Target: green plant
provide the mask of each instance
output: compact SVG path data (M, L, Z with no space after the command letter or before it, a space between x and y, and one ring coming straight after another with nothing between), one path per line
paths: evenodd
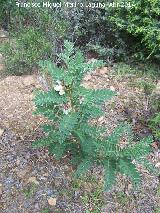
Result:
M43 33L37 29L33 28L27 28L22 31L20 34L14 33L13 37L9 40L9 42L3 44L0 49L2 53L5 57L6 68L8 72L8 73L19 74L23 73L29 70L30 72L35 65L36 65L36 61L42 59L51 54L51 47L50 43L46 39Z
M106 48L98 44L94 44L96 45L88 43L87 46L88 50L91 51L96 52L94 53L98 54L99 58L102 59L106 60L108 63L111 63L112 59L113 61L114 55L114 49L112 48Z
M44 208L42 211L42 213L50 213L49 209L48 208Z
M37 186L36 184L31 184L33 185L30 185L27 187L28 188L23 191L26 198L31 198L34 193L36 192Z
M160 208L158 207L154 209L154 213L160 213Z
M98 186L94 189L95 190L89 193L85 192L81 197L81 201L86 205L84 206L90 206L90 210L91 209L93 210L90 212L95 213L100 213L102 208L104 205L103 189L104 188L100 185L101 186L96 185Z
M152 117L149 121L149 126L151 129L154 135L159 139L160 139L160 113L156 113L153 118Z
M125 206L123 205L127 205L125 204L128 203L130 199L129 198L124 192L119 192L115 193L115 196L120 205Z
M102 104L116 95L113 91L105 89L97 90L84 88L81 84L84 75L89 71L91 71L103 65L103 61L95 61L90 63L86 63L81 52L77 50L75 52L73 43L65 41L64 46L64 51L59 56L60 60L63 61L62 66L58 67L54 64L48 61L41 61L39 64L44 72L50 76L52 80L52 85L48 91L40 91L36 93L34 100L36 108L35 114L40 114L48 118L50 124L41 126L46 134L46 136L32 143L34 147L48 147L49 151L59 160L64 154L69 152L71 154L73 163L78 165L77 170L74 176L76 178L84 173L94 165L96 164L104 166L105 172L105 190L109 190L116 180L116 174L120 172L130 177L135 186L140 180L140 175L133 161L134 160L141 161L146 167L150 163L145 158L151 150L152 137L148 137L135 144L132 143L133 135L131 130L128 124L119 124L109 136L105 137L103 135L105 129L101 127L90 124L90 120L103 115L104 113L101 107ZM126 140L128 137L128 146L122 149L119 143L122 136L126 136Z
M7 0L0 2L0 24L5 30L9 31L9 42L1 45L0 52L4 55L6 64L6 74L24 74L32 72L35 68L35 61L52 58L52 60L56 60L55 56L59 51L61 49L62 41L68 33L69 26L69 22L61 8L42 8L43 1L39 0L40 7L18 7L17 5L19 2L15 0ZM37 0L30 0L26 3L37 3ZM50 1L55 3L55 0Z
M152 95L151 94L155 88L157 86L152 82L151 82L148 80L142 80L138 82L137 83L137 87L138 87L142 89L143 89L144 92L146 96Z
M130 7L126 6L127 7L119 7L111 9L112 13L110 13L110 17L109 19L122 31L132 36L133 36L134 40L133 45L136 46L135 51L135 56L139 58L140 59L150 58L152 56L158 59L159 61L160 57L160 32L159 25L160 5L160 1L158 0L133 0L130 2L131 6ZM120 0L115 1L120 5L125 4L125 3Z
M127 64L122 62L121 62L119 63L118 63L114 65L114 69L113 69L117 77L125 76L125 75L133 73L132 74L136 73L135 72L135 70L131 68L132 67Z

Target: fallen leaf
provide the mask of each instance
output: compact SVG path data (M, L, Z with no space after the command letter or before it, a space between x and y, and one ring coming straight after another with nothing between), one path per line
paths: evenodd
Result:
M49 175L49 173L44 173L43 175L44 177L48 177Z
M153 148L158 149L158 145L157 142L153 142L152 145Z
M56 198L52 198L52 197L48 199L48 201L49 205L53 206L57 205L56 204L57 199Z
M39 184L39 183L36 179L36 177L31 177L28 179L28 183L32 183Z
M31 171L31 167L29 166L28 165L25 169L17 170L16 172L18 177L23 179L23 178L27 179L29 176Z

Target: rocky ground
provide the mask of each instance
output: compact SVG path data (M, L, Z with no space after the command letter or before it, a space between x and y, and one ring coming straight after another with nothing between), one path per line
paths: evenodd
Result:
M1 213L57 213L55 212L64 213L116 213L158 213L160 209L159 205L160 201L160 189L158 177L149 174L148 171L141 168L143 180L140 188L133 190L132 186L129 181L119 175L117 184L110 193L103 193L102 190L103 181L101 168L93 168L91 172L86 176L78 180L72 180L72 175L74 168L69 164L69 160L66 156L60 162L56 160L48 154L47 150L38 150L31 147L32 142L43 134L39 128L40 124L46 121L42 118L33 116L34 106L32 102L33 96L33 90L42 86L42 79L36 75L31 75L27 76L11 76L1 79L0 86L0 152L1 156L0 163L0 187L1 209ZM105 116L100 118L96 121L98 124L107 126L106 127L109 134L115 125L121 121L127 121L131 122L134 130L138 137L149 135L150 131L140 122L140 118L147 115L145 95L141 89L130 87L128 83L139 80L136 76L128 76L118 79L112 74L112 70L108 68L103 68L92 73L86 76L83 83L86 87L99 88L109 88L117 92L118 96L104 105ZM157 167L159 168L160 153L156 144L154 142L153 151L150 157Z

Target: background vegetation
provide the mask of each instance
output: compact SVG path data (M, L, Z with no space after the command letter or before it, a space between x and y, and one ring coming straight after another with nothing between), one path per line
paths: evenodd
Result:
M132 0L133 7L112 7L106 6L106 8L85 8L75 7L71 9L69 8L25 8L16 6L16 0L1 1L0 18L0 24L2 27L10 32L10 42L3 47L2 50L5 54L8 60L6 62L8 70L12 70L12 72L22 73L22 67L25 68L25 66L30 69L38 59L49 58L56 60L56 55L60 52L63 45L63 41L66 39L76 43L85 53L89 52L96 53L98 57L105 59L106 63L112 64L113 62L122 61L129 63L137 61L153 62L160 63L160 26L159 22L160 18L160 4L159 0ZM22 65L20 70L15 69L15 63L18 68L18 64ZM91 1L85 0L76 2L88 3ZM122 4L122 0L116 0L116 4ZM61 2L65 1L52 0L51 3ZM103 0L102 0L97 3L107 3ZM30 0L26 2L37 2L33 0Z

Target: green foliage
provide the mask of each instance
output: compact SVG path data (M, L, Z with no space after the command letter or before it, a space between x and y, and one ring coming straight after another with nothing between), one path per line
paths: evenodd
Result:
M42 211L42 213L50 213L50 210L48 208L44 208Z
M131 0L132 7L118 7L115 12L115 8L112 9L112 13L110 13L110 19L119 29L128 33L137 39L137 52L135 52L135 56L139 58L149 58L153 56L159 60L160 58L160 29L159 25L160 7L160 1L158 0L133 0L132 2ZM120 0L115 1L120 4L123 2Z
M160 113L156 113L153 118L152 117L149 121L149 126L151 129L154 135L159 139L160 139Z
M148 137L137 143L132 143L133 139L133 134L128 124L119 124L109 136L102 136L104 132L103 128L90 124L90 120L95 117L99 117L103 112L101 106L104 102L116 95L115 92L106 89L98 90L84 88L81 84L84 75L87 71L91 71L103 65L102 61L95 61L90 63L86 63L82 55L79 51L75 51L72 43L65 41L64 46L64 51L59 56L63 63L62 67L58 67L54 64L48 61L42 62L40 64L45 74L47 73L53 81L53 83L48 91L39 91L35 97L34 100L36 107L36 112L43 115L51 120L49 124L42 127L46 133L46 137L45 137L34 142L34 147L48 147L50 152L54 154L57 159L60 159L63 155L69 151L72 155L72 160L77 166L77 170L75 174L75 178L83 174L94 165L96 164L104 166L105 172L105 189L109 190L116 180L116 174L120 172L130 177L133 183L136 184L140 181L140 175L133 162L133 160L142 161L150 153L151 149L152 138ZM128 140L128 145L122 149L119 142L123 136Z
M30 185L23 191L26 198L31 198L35 193L37 189L37 185L32 183L31 185Z
M138 82L137 86L142 89L143 89L143 90L146 96L147 95L151 95L151 94L155 88L157 86L152 82L150 82L146 80L140 80L142 81Z
M32 72L36 62L41 59L47 59L52 58L52 60L56 60L55 56L61 48L63 39L67 34L69 27L69 22L68 22L64 12L61 11L61 8L57 9L53 8L51 9L40 7L19 7L15 4L19 2L15 0L11 1L10 0L4 1L0 2L0 24L5 30L9 31L10 35L9 34L10 39L8 43L3 45L0 51L6 59L6 72L9 74L18 74L28 73ZM29 3L38 2L35 0L30 0L26 2ZM49 1L55 3L55 0ZM44 2L40 0L39 3Z
M117 192L114 194L116 199L121 206L126 206L127 202L128 204L131 199L131 197L126 195L126 193L122 192Z
M159 4L159 0L148 0L142 1L132 0L133 7L115 7L107 6L112 3L101 0L97 3L105 3L107 8L83 8L79 7L67 8L55 8L31 7L25 8L16 6L16 0L1 0L0 5L0 25L10 32L10 43L2 53L7 56L8 60L6 62L8 68L7 72L23 73L28 70L30 71L37 59L51 59L58 64L57 55L61 50L65 39L75 41L77 46L81 47L84 52L94 52L109 65L116 61L126 61L130 58L126 56L133 55L139 59L144 59L152 57L152 56L158 60L160 59L159 47L160 41L159 34ZM28 45L28 49L19 46L19 38L25 46L25 39L24 31L28 34L32 34L33 28L38 34L37 36L42 46L37 42L33 45ZM64 1L56 0L51 0L50 3L61 2L63 6ZM29 44L33 42L34 44L34 39L32 36L28 38ZM92 3L88 0L83 0L82 3L85 4ZM122 0L118 0L114 2L122 4ZM35 0L30 0L27 2L38 2ZM37 1L42 4L43 0ZM37 52L35 47L39 47ZM98 2L94 0L93 3ZM46 45L43 44L45 40ZM23 58L25 54L27 57Z
M33 28L27 28L25 29L19 33L14 33L13 37L6 43L2 44L1 48L0 49L2 53L5 57L6 68L8 72L12 74L12 73L19 74L24 73L29 70L30 72L35 65L36 65L36 61L44 58L51 53L51 49L50 42L46 41L44 33L43 33L37 29Z

